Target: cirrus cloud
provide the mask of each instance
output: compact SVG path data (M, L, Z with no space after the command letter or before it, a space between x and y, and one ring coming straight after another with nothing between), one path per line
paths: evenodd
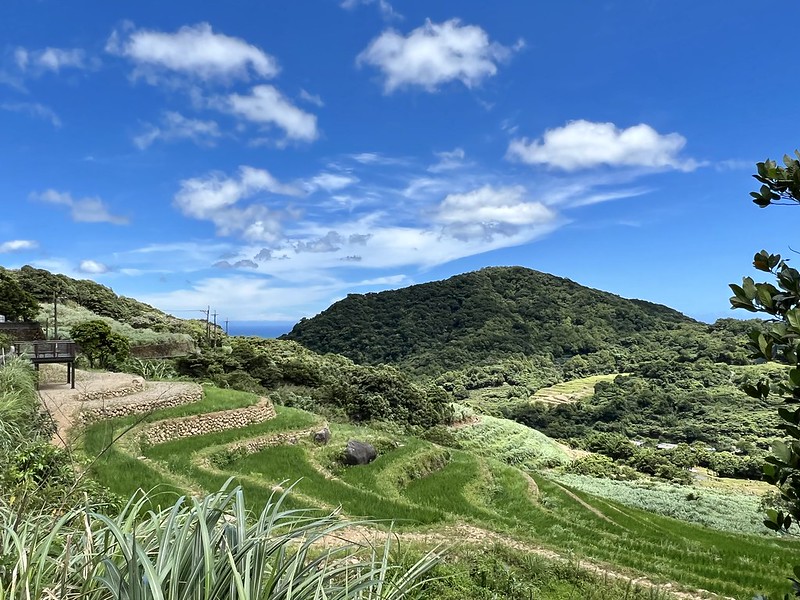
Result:
M98 197L73 198L69 192L59 192L53 189L48 189L43 192L30 194L31 199L58 205L69 206L72 220L76 222L99 223L105 222L120 225L129 224L128 218L112 214L104 202Z

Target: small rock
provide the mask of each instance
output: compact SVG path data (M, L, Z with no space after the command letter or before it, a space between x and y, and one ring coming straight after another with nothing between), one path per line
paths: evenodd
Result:
M370 444L354 440L349 440L345 449L343 459L344 463L348 465L364 465L373 461L377 456L377 450Z
M326 427L314 433L313 436L314 442L322 445L326 445L330 441L331 433L328 427Z

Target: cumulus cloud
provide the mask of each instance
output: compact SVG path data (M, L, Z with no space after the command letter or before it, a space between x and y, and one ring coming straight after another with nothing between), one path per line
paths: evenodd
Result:
M485 186L465 193L451 193L439 204L435 219L444 226L446 231L456 237L467 239L473 237L490 237L495 233L515 232L520 228L550 223L556 219L556 213L542 203L528 200L525 188L521 186L501 187L496 188L490 185Z
M405 87L419 86L428 91L436 91L439 86L447 82L459 81L470 89L479 85L483 80L496 74L500 63L509 59L514 50L522 46L521 40L513 47L507 47L491 41L487 33L482 28L472 25L462 25L457 18L438 24L428 21L405 36L392 29L387 30L377 37L357 57L357 65L370 65L379 69L384 77L384 92L389 93Z
M266 248L263 248L252 258L256 261L263 261L280 260L287 260L289 259L288 255L284 254L280 255L274 254L274 250Z
M686 144L686 139L678 133L660 134L647 124L639 124L622 130L613 123L602 123L578 120L567 123L564 127L547 130L541 139L531 140L523 138L511 140L506 158L533 165L543 165L568 171L603 166L667 168L691 171L701 165L696 161L677 156Z
M0 244L0 254L5 253L17 252L36 249L40 245L35 240L10 240Z
M212 266L216 268L227 269L245 268L254 269L258 269L258 264L251 260L245 259L232 263L226 260L222 260L215 263Z
M270 194L288 196L299 196L303 191L294 186L281 183L267 171L247 166L241 166L237 177L227 177L220 173L215 172L200 178L193 178L181 181L180 189L174 198L174 204L184 215L201 220L207 220L215 224L218 235L241 235L246 239L253 241L275 241L280 235L280 212L269 209L262 204L252 204L241 208L237 205L243 200L250 199L259 194Z
M206 145L210 146L215 143L215 139L221 136L218 124L212 120L203 120L187 118L177 112L169 111L164 113L158 126L149 124L146 130L133 138L134 144L141 149L145 149L157 140L168 142L183 140L189 140L199 145Z
M92 274L103 274L109 272L110 268L106 265L100 262L93 260L83 260L80 264L78 269L81 273Z
M129 29L124 32L114 30L106 45L106 51L125 57L136 64L134 75L144 77L149 83L157 83L164 73L174 73L203 81L230 82L256 76L263 79L274 77L280 71L277 60L259 48L241 39L214 32L208 22L182 27L176 32L172 33L143 29Z
M274 126L284 130L287 139L310 142L315 140L318 136L316 116L306 112L291 103L278 89L271 85L259 85L252 88L251 92L245 95L233 93L227 96L211 99L211 106L251 122L264 126Z
M72 219L76 222L97 223L105 222L120 225L128 224L129 218L112 215L105 203L98 197L73 198L69 192L59 192L53 189L48 189L43 192L31 194L31 199L69 207Z
M342 235L335 231L330 231L322 237L306 242L297 242L295 245L295 252L308 252L319 253L336 252L340 250L345 240Z
M90 66L84 50L75 48L55 48L49 47L37 50L29 50L23 47L17 47L14 52L14 60L17 66L21 71L36 74L48 71L57 73L66 68L85 69Z
M40 103L23 102L17 103L4 103L0 104L0 109L7 111L23 113L27 114L35 118L42 119L50 122L55 128L60 128L62 124L61 120L57 114L50 108Z

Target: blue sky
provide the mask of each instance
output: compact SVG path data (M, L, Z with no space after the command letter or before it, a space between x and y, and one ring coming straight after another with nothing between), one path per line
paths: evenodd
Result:
M595 2L474 1L298 0L291 2L72 2L7 0L0 9L0 264L13 268L27 264L96 281L181 316L210 305L223 319L290 321L315 314L346 294L397 288L492 265L523 265L626 296L664 303L705 321L729 315L727 284L751 273L751 256L762 248L785 253L798 241L791 207L760 210L748 201L754 162L800 147L795 113L800 85L793 74L800 4L781 3L779 18L752 1L643 0Z

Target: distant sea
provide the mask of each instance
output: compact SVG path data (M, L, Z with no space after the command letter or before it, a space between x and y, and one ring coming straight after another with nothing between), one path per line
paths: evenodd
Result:
M228 326L228 334L234 336L253 336L265 338L275 338L290 331L295 323L291 322L250 321L229 321Z

